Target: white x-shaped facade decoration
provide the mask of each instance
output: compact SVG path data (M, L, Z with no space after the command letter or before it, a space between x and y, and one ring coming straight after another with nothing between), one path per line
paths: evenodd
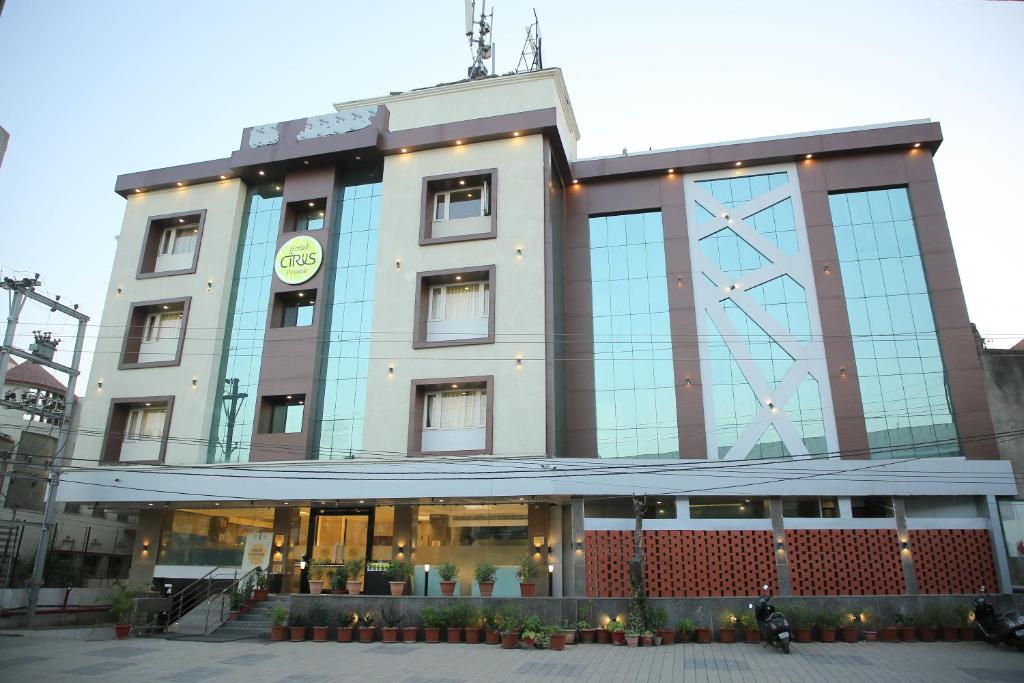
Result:
M809 455L801 434L784 408L808 375L817 380L826 448L831 453L838 449L835 422L815 287L796 168L792 163L729 171L688 174L683 178L700 354L708 454L709 459L718 459L719 448L712 383L710 339L714 333L705 322L710 318L760 404L760 408L722 459L727 460L746 459L770 426L774 427L786 449L794 457ZM764 309L748 292L786 274L805 290L810 334L809 341L800 340ZM774 387L751 354L742 334L737 332L725 309L725 301L730 301L741 310L793 359L793 364ZM727 228L767 260L767 264L740 276L727 274L704 253L699 241ZM788 181L741 204L727 207L698 183L702 181L779 173L786 172ZM795 254L786 253L756 230L748 221L752 216L787 199L791 201L797 241ZM702 213L700 206L714 216L698 223Z

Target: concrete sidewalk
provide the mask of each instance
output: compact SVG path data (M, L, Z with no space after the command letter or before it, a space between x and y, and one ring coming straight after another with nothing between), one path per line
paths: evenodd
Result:
M479 681L556 682L601 680L611 682L698 681L762 683L766 681L878 683L884 681L916 682L1024 681L1024 653L980 643L852 644L821 644L795 645L790 656L757 645L681 645L633 649L603 645L573 645L562 652L501 650L497 646L454 644L271 643L253 640L219 644L149 639L90 641L49 638L41 635L5 636L0 632L0 669L5 680L60 681L139 681L308 683L312 681L392 681L396 683L466 683Z

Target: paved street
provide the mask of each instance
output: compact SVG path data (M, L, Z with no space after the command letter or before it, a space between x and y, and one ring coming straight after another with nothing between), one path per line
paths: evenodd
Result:
M762 647L742 644L688 645L641 649L598 645L568 646L564 652L538 651L502 651L497 646L475 645L284 643L245 641L218 644L150 639L87 641L35 636L12 637L0 634L0 678L10 681L133 681L229 682L390 681L397 683L459 683L477 681L699 681L760 683L779 680L812 682L949 681L1015 682L1024 680L1024 654L980 643L928 644L815 644L799 646L788 657Z

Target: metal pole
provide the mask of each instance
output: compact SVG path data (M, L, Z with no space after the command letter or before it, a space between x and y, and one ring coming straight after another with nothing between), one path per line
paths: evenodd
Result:
M20 314L26 300L26 296L19 289L11 289L9 296L10 303L6 329L3 343L3 347L0 351L0 390L4 386L8 367L8 359L9 355L7 348L13 346L13 344Z

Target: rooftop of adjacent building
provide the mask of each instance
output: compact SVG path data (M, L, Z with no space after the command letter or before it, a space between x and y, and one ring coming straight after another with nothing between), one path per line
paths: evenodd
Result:
M66 385L61 382L40 365L32 362L26 362L19 364L10 359L8 371L6 377L6 383L10 385L29 386L60 394L66 392Z

